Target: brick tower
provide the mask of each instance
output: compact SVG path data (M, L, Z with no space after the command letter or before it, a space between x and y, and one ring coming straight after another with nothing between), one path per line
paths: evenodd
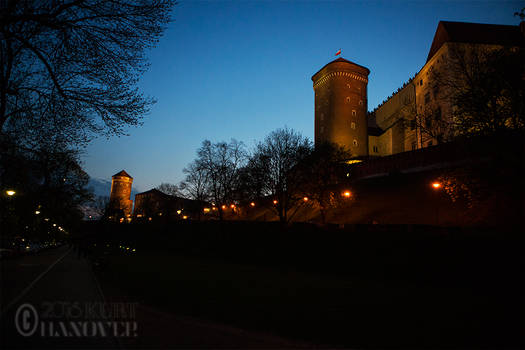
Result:
M110 197L110 208L112 213L116 216L128 218L131 216L133 202L130 200L133 178L123 170L118 173L112 176L112 181Z
M367 88L369 69L342 58L339 58L327 64L320 70L312 76L313 86L315 94L315 143L329 142L336 143L350 150L352 157L363 157L368 155L367 98Z

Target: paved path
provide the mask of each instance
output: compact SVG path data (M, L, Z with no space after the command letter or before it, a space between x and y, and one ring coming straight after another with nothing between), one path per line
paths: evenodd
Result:
M92 305L103 305L104 300L88 261L78 257L67 245L37 254L1 262L1 284L2 288L1 309L1 348L114 348L118 346L116 339L110 334L103 336L93 336L92 328L93 324L86 322L85 307ZM22 336L20 331L29 333L36 324L35 332L28 336ZM74 321L79 329L76 334L70 323ZM104 321L104 319L93 317L89 320ZM36 321L35 310L38 317Z
M0 301L1 319L0 348L69 348L94 348L98 349L115 348L312 348L312 345L289 340L269 334L242 330L237 328L174 315L139 304L122 295L105 298L88 260L79 257L70 247L65 246L34 255L1 261L1 296ZM119 306L120 313L115 317L103 318L99 311L101 305ZM110 321L118 321L119 336L115 337L110 333L116 328L107 326ZM31 331L36 324L35 332L29 336L21 336L21 332ZM104 324L94 327L98 332L95 337L91 321ZM99 327L104 328L107 332L103 336ZM34 311L38 314L38 322L35 322Z

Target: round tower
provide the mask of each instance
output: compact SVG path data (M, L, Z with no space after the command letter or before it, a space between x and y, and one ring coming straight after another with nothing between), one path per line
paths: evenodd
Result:
M122 211L121 213L126 217L130 217L132 209L132 200L130 200L133 178L126 172L123 170L118 173L112 176L112 181L110 197L110 205L112 210L117 212Z
M339 57L325 66L312 76L313 86L315 94L315 143L329 142L338 144L350 151L353 157L363 157L368 155L367 97L367 88L369 69Z

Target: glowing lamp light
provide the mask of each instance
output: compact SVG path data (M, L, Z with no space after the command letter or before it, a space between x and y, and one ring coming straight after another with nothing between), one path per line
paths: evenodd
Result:
M229 206L233 209L236 207L234 206L236 205L232 204Z
M253 202L251 202L250 205L251 207L255 207L255 203Z
M347 198L351 197L351 192L349 191L344 191L342 194L343 197Z
M184 215L183 218L184 220L188 219L188 216Z
M275 205L279 202L277 200L273 200L273 204Z
M308 197L304 197L303 200L305 202L306 202L310 199Z
M12 190L7 190L6 193L8 196L12 196L16 194L16 191Z
M437 182L433 182L435 183L432 183L432 187L437 190L437 189L441 188L442 184L441 186L441 183Z
M177 210L177 214L179 214L180 215L182 211L181 210Z
M36 210L35 213L37 215L41 214L40 213L40 211Z
M205 208L203 209L204 213L209 213L210 212L210 208Z
M222 205L221 207L223 210L227 208L226 205Z
M54 222L53 227L56 227L58 225L55 223Z

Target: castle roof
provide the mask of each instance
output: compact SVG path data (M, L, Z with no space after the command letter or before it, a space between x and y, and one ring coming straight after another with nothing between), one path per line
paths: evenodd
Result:
M361 65L355 63L351 61L345 59L341 57L338 58L330 62L325 65L318 71L313 75L311 79L314 80L314 77L325 68L331 64L336 63L346 63L351 64L366 70L368 75L370 72L371 71L367 68Z
M123 170L114 175L111 177L127 177L132 179L132 177L125 171Z
M431 59L438 50L447 42L500 45L505 46L525 46L525 38L519 26L474 23L458 22L440 21L436 30L432 44L427 58L427 62Z

